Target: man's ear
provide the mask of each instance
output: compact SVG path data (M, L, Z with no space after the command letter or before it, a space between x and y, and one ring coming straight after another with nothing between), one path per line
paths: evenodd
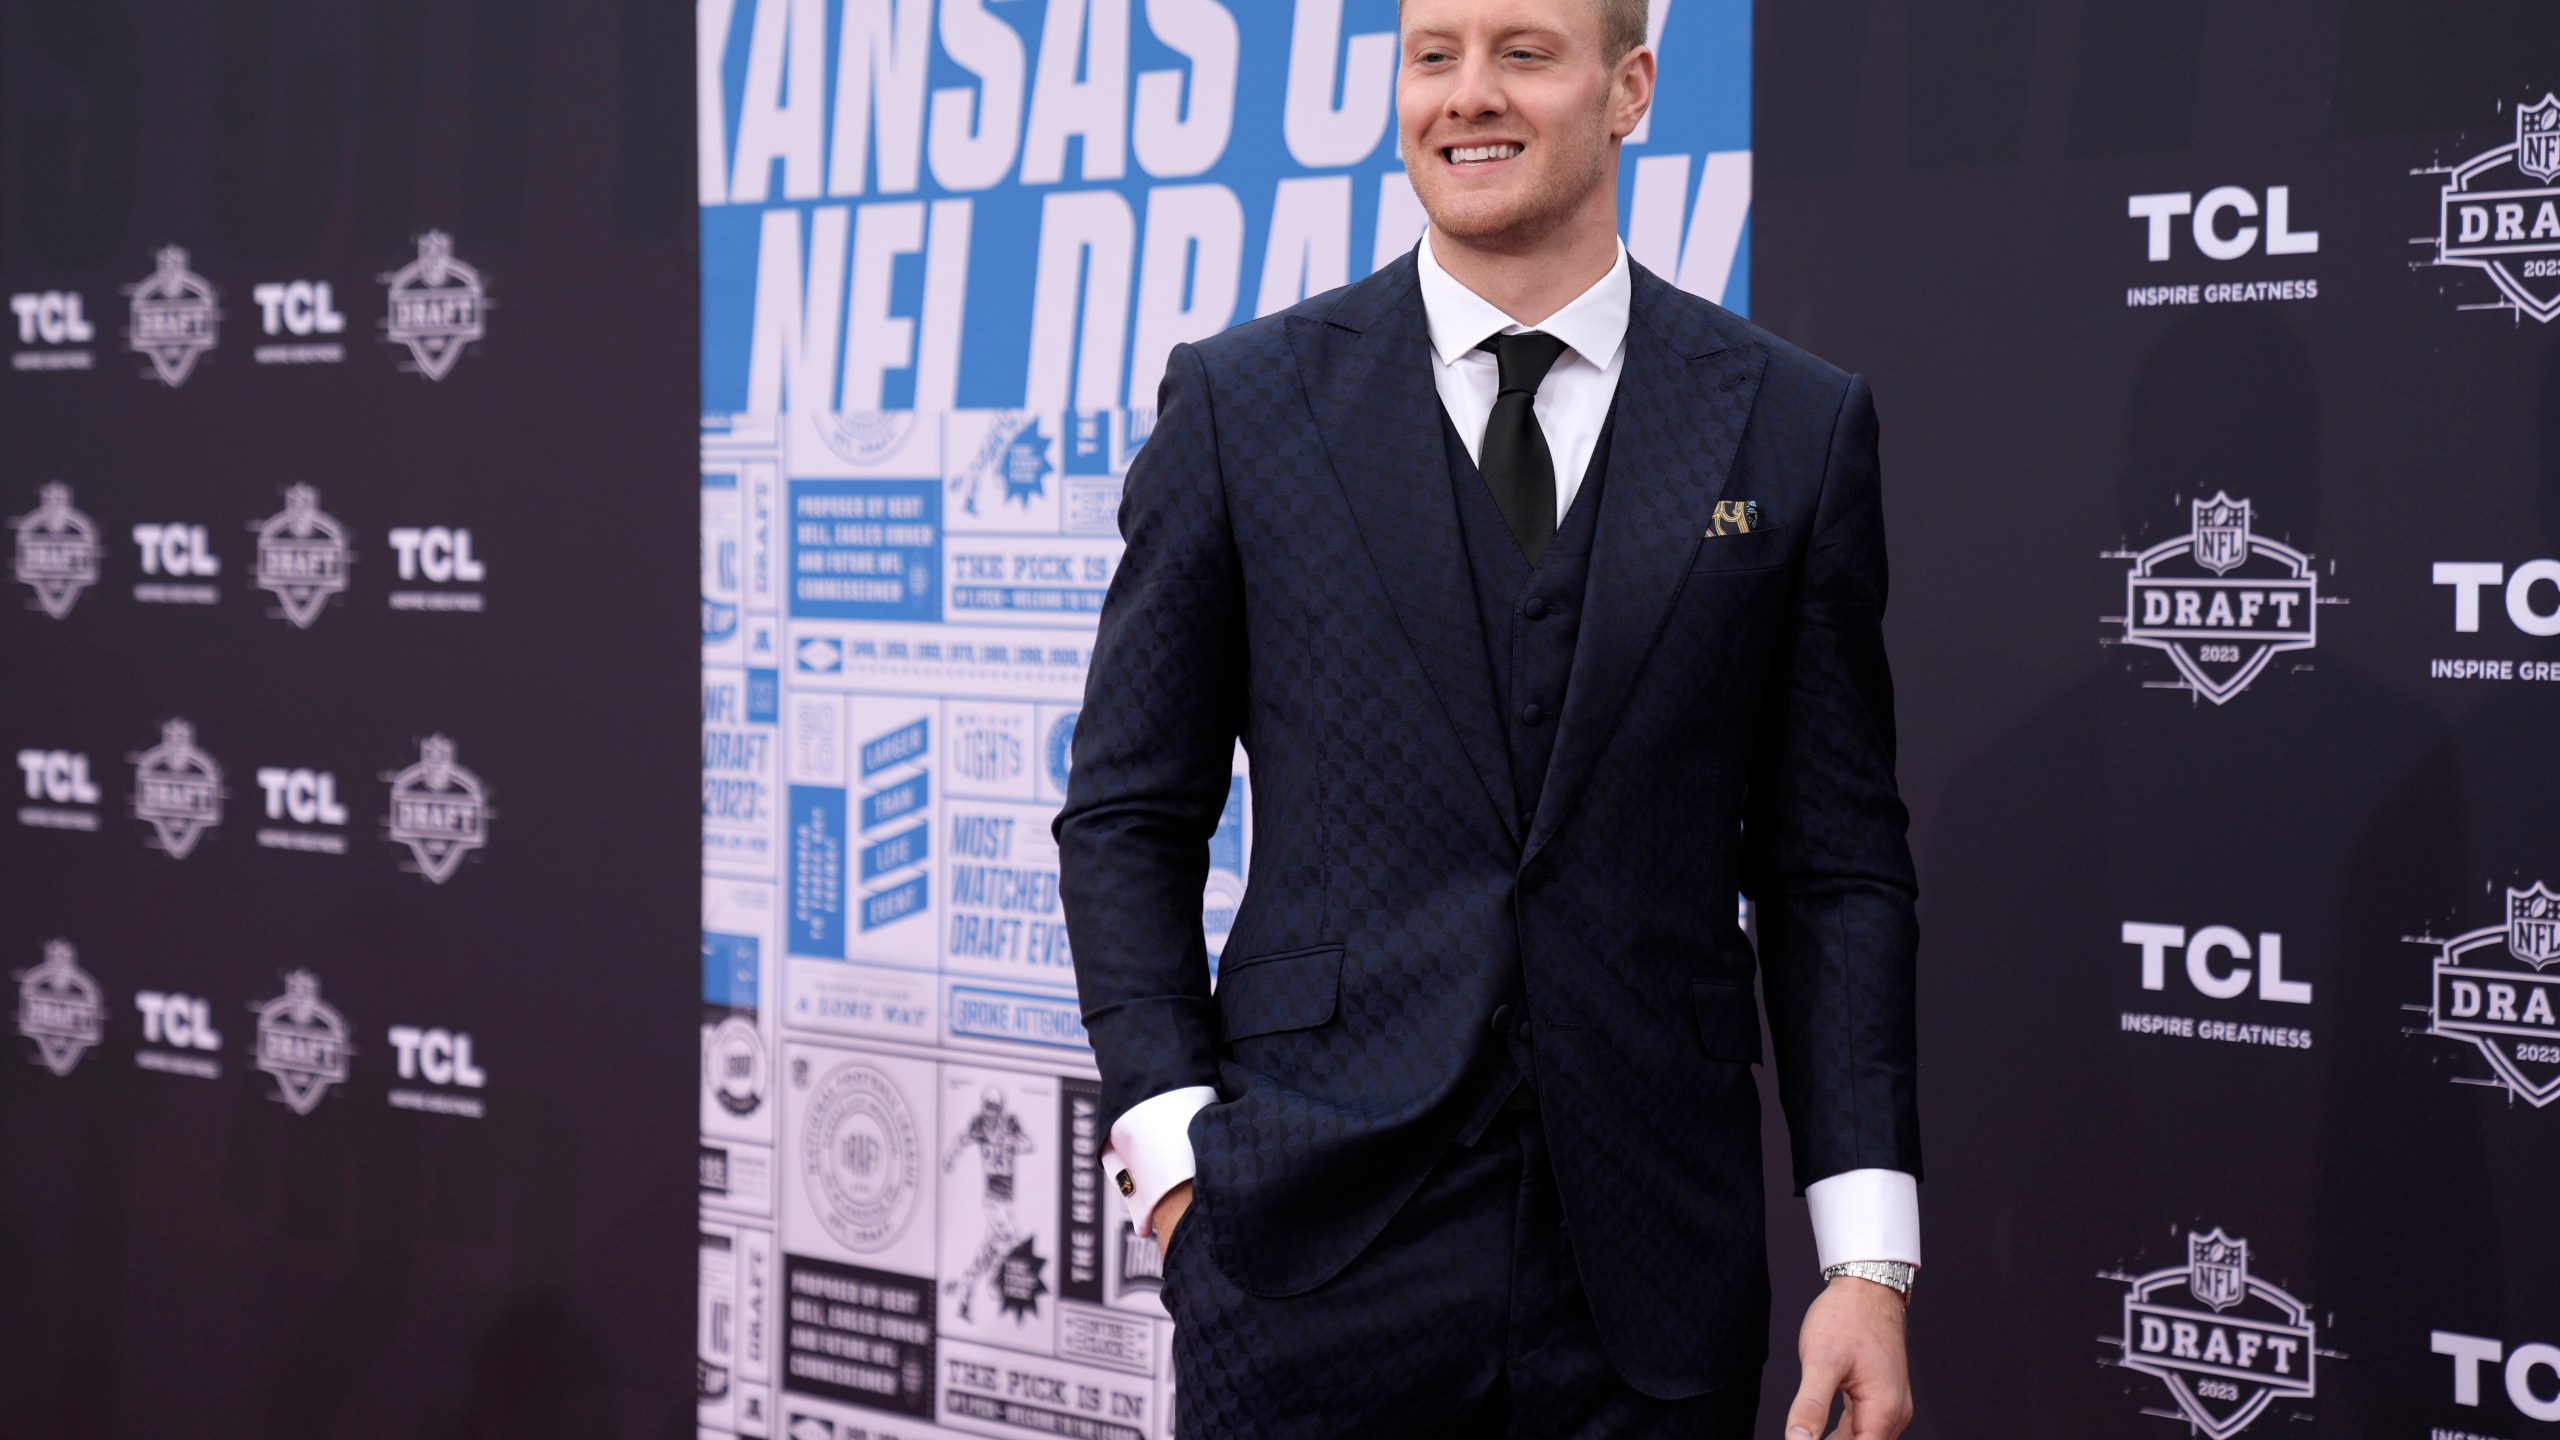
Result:
M1611 138L1622 141L1637 127L1653 103L1657 72L1656 59L1649 46L1636 46L1620 59L1613 73Z

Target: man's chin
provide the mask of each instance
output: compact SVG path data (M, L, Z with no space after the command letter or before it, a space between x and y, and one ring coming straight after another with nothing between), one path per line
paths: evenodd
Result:
M1433 232L1463 243L1494 246L1524 243L1534 239L1545 229L1532 206L1510 200L1488 203L1488 197L1443 198L1437 205L1426 197L1424 204Z

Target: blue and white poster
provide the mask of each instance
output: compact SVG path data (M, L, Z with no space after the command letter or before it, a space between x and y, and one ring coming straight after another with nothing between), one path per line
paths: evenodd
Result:
M698 195L701 206L703 578L706 967L728 998L706 1052L706 1147L772 1156L785 1342L767 1370L737 1363L729 1336L703 1362L724 1376L701 1410L705 1433L1171 1437L1173 1400L1154 1255L1092 1178L1101 1138L1050 842L1097 616L1117 561L1121 477L1146 440L1168 351L1357 279L1414 246L1426 222L1396 155L1394 0L698 0ZM1626 143L1619 186L1623 232L1634 258L1682 287L1743 309L1751 180L1750 8L1738 0L1654 0L1650 24L1663 78L1656 110ZM1213 955L1241 897L1251 843L1250 782L1241 758L1202 906ZM748 1235L734 1201L705 1194L705 1236ZM746 1074L767 1075L783 1101L740 1113ZM704 1271L728 1305L745 1269L725 1258ZM802 1314L843 1320L792 1338Z

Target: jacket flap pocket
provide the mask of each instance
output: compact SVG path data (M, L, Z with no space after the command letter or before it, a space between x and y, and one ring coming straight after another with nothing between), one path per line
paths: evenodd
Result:
M1773 567L1784 563L1788 555L1788 533L1782 525L1772 523L1747 532L1703 537L1692 567L1696 571L1750 570Z
M1747 982L1702 981L1693 983L1694 1001L1699 1037L1704 1050L1711 1058L1745 1064L1760 1064L1762 1059L1760 1024L1752 988Z
M1333 1018L1337 1005L1344 954L1341 943L1264 955L1222 964L1215 993L1225 1040L1233 1041L1253 1036L1323 1025Z

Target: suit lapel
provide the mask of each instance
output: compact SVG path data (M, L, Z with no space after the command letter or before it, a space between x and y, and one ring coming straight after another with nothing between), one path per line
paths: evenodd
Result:
M1568 814L1617 724L1629 694L1700 546L1714 506L1725 487L1758 388L1764 355L1756 344L1733 344L1711 320L1714 310L1635 266L1627 355L1616 399L1615 426L1573 664L1558 719L1554 753L1524 849L1523 862L1539 850Z
M1497 718L1473 584L1450 482L1425 316L1410 253L1350 290L1326 317L1292 319L1287 332L1322 440L1395 613L1500 820L1515 844L1521 836L1506 743Z

